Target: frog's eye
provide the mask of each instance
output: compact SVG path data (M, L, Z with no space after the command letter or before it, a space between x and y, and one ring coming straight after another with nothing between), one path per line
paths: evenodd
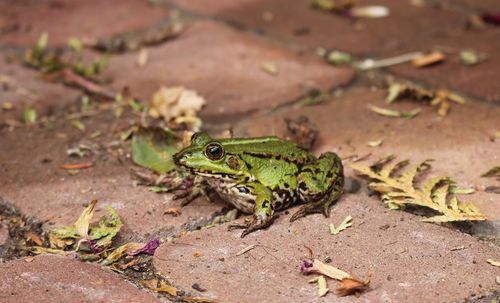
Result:
M205 147L205 154L208 159L213 160L219 160L223 157L224 153L223 147L218 143L211 143Z

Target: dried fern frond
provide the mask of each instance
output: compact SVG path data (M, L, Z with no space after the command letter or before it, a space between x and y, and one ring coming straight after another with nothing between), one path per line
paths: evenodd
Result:
M415 180L419 174L429 169L431 160L427 160L400 173L402 169L410 164L408 160L400 161L394 161L395 157L390 156L376 162L376 163L370 166L365 166L354 163L349 166L360 174L368 177L374 181L369 184L370 188L380 193L382 201L386 203L392 209L399 209L408 204L429 208L441 214L423 219L423 221L430 222L473 221L482 221L486 220L486 216L480 212L478 208L471 203L466 203L459 201L457 197L453 195L451 191L454 183L449 177L443 176L436 177L426 180L421 186L417 188Z

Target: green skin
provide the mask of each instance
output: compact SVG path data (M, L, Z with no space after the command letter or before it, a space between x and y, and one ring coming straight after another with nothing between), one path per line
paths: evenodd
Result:
M241 211L245 213L253 213L253 220L246 224L229 226L239 228L245 228L242 237L253 231L269 226L275 217L274 212L298 203L305 203L291 218L291 222L309 213L321 212L328 218L330 205L342 194L344 181L343 168L340 158L334 153L328 152L317 158L292 142L275 137L213 139L205 133L196 133L191 139L191 145L183 149L173 156L175 163L200 178L203 185L216 191L220 197L232 204Z

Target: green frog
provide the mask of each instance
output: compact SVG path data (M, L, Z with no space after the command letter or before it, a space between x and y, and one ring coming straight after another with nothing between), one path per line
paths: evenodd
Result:
M317 158L313 155L292 142L275 137L214 139L205 133L195 133L191 139L191 144L174 155L174 161L178 167L184 168L201 180L200 184L216 191L222 199L232 204L243 213L253 214L253 219L243 224L229 226L233 228L244 228L241 238L256 230L269 226L275 217L275 212L286 208L294 204L304 203L293 215L289 221L293 221L310 213L322 212L328 218L330 205L342 194L344 182L343 167L340 159L335 153L327 152Z

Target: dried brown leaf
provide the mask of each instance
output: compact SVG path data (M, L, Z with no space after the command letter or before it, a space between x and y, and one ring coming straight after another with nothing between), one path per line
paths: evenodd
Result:
M413 183L416 176L421 172L430 168L429 159L412 168L408 169L405 173L395 176L395 172L408 164L405 160L395 164L391 156L375 164L377 165L365 166L355 163L349 164L353 169L360 174L368 177L373 180L369 185L373 189L379 192L383 201L388 204L390 208L397 209L406 204L410 204L430 208L442 214L422 220L430 222L469 221L481 221L486 220L486 216L480 212L478 208L470 203L464 203L458 200L452 193L452 186L453 182L447 177L442 176L429 179L418 189ZM453 196L449 199L448 200L448 196Z
M357 279L353 278L345 278L341 280L340 285L335 291L335 293L339 296L346 296L362 292L368 289L371 277L371 273L368 273L367 278L365 281L361 281Z
M31 231L28 231L25 236L27 240L31 241L32 242L39 246L43 246L44 241L40 236L36 234Z
M236 256L238 256L242 255L255 248L256 248L256 245L249 245L238 252L237 251Z
M184 123L196 130L201 126L201 121L198 117L197 114L205 104L207 102L194 91L186 89L181 86L177 87L161 87L154 95L152 99L149 111L149 115L154 118L161 118L167 122L174 123L178 125Z
M416 67L420 68L439 63L444 61L446 57L445 56L442 52L436 51L431 53L420 56L412 60L412 64Z
M61 165L61 167L62 169L71 170L83 169L90 168L94 166L94 163L90 162L83 162L83 163L65 164Z

